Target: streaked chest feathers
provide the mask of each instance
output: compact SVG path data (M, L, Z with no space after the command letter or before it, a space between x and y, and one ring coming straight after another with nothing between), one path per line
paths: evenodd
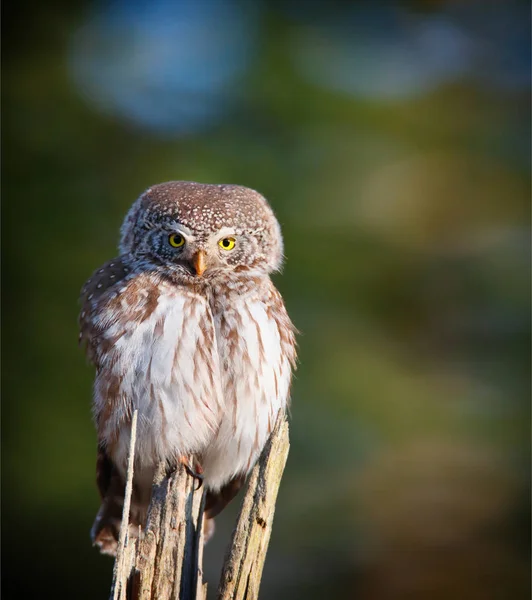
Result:
M288 399L294 348L292 327L278 293L269 280L243 294L228 292L222 295L200 294L172 284L149 274L138 274L113 294L96 296L87 301L84 332L89 340L89 350L97 366L94 400L95 415L100 437L119 468L125 469L130 436L130 419L134 409L139 409L136 462L141 471L145 468L148 478L156 462L164 458L170 464L185 455L195 454L203 466L206 486L216 490L234 476L249 471L267 439L279 411L285 409Z

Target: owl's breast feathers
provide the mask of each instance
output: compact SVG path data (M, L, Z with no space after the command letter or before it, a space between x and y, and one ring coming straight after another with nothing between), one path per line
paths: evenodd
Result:
M97 271L82 291L82 307L80 317L81 341L86 343L88 355L97 368L94 390L94 412L100 440L120 469L125 469L130 432L129 426L134 408L139 410L137 459L143 464L152 465L163 459L176 460L182 455L199 451L217 430L222 404L219 360L212 316L207 301L194 293L172 284L155 272L131 270L121 259L114 259Z
M220 286L212 301L212 308L222 368L222 383L225 409L216 436L205 450L203 460L205 480L213 490L222 488L226 481L249 471L262 450L275 423L279 412L285 411L289 400L292 369L295 365L295 343L294 328L288 316L280 295L268 277L261 277L249 282L247 291L239 285L237 294L229 287Z
M137 271L119 257L107 263L92 276L82 290L82 307L80 316L81 342L85 342L88 355L97 368L94 392L94 409L99 438L119 468L125 469L129 439L129 425L134 407L139 409L138 457L148 465L163 459L171 461L185 454L198 454L204 467L206 485L217 490L232 478L247 472L260 452L280 410L284 410L288 401L292 367L295 360L294 330L279 293L268 278L255 282L242 294L242 286L220 286L216 294L202 294L170 282L155 272Z

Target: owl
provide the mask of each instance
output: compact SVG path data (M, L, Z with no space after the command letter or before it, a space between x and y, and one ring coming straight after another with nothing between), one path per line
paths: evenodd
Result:
M280 268L283 256L283 243L279 224L265 198L254 190L236 185L210 185L176 180L150 187L133 203L122 225L118 256L96 270L81 291L80 340L96 370L93 397L93 410L98 438L97 483L102 502L91 531L92 540L102 553L115 555L121 519L133 411L138 409L138 417L130 523L137 529L145 524L155 470L162 460L170 471L183 462L206 488L206 519L213 519L236 494L260 454L279 415L287 409L296 354L295 331L281 297L269 276Z

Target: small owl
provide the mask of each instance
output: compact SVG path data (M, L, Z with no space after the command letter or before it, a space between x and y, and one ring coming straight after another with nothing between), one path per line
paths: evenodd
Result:
M261 452L280 412L284 412L288 405L292 372L296 357L294 329L281 297L269 275L281 267L283 248L280 226L267 202L258 192L237 185L211 185L179 181L160 184L147 189L131 207L121 228L120 255L100 267L85 284L81 294L80 339L96 369L93 407L98 436L97 482L102 501L92 529L92 539L103 553L115 554L121 518L133 410L138 410L131 521L135 526L144 526L156 466L163 460L171 471L181 462L203 479L207 492L205 517L212 519L234 497Z

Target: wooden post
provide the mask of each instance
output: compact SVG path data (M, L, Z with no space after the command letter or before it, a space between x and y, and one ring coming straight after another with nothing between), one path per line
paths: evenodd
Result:
M284 418L279 419L260 459L253 469L237 523L225 559L218 591L218 600L252 600L258 598L260 583L273 523L277 495L289 450L289 441L288 424Z
M162 465L157 472L145 530L142 535L123 525L128 522L133 466L131 459L128 464L128 481L118 550L115 562L111 600L206 600L206 585L203 581L203 519L204 491L195 489L198 482L181 466L167 478ZM271 532L277 494L289 451L288 425L283 414L279 418L270 438L251 474L235 529L227 551L218 590L218 600L250 600L258 598L259 587ZM130 457L134 453L136 418L135 413L132 423Z

